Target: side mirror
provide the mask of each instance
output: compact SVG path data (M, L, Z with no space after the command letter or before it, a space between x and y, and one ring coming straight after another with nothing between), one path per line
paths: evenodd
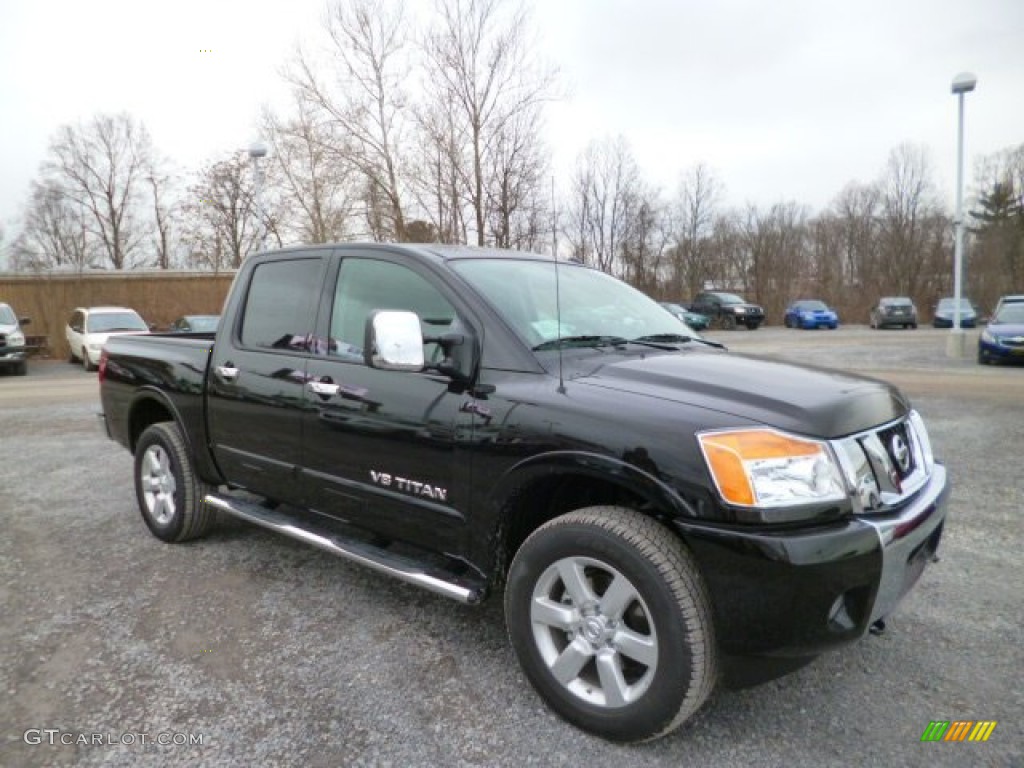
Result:
M423 350L424 343L418 316L411 311L379 310L371 313L366 322L363 353L365 362L368 367L386 370L419 372L423 370L425 365Z
M21 317L20 319L19 317L19 322L20 326L25 326L31 323L31 319L28 317Z

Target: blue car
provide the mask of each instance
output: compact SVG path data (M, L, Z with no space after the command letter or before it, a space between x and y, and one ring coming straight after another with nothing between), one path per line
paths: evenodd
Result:
M981 333L978 344L978 362L982 364L1014 360L1024 363L1024 303L1007 303L1000 306L997 312L991 319L987 327Z
M823 328L836 329L839 323L839 319L837 313L820 300L799 300L790 304L784 315L784 325L788 328L795 328L810 329Z

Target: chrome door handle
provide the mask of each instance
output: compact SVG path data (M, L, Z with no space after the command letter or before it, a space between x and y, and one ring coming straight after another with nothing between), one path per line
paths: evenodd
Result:
M233 381L237 378L239 371L237 368L229 366L217 366L216 369L217 374L223 379L227 381Z
M308 383L309 390L318 395L328 397L339 394L340 385L332 383L316 381L312 381Z

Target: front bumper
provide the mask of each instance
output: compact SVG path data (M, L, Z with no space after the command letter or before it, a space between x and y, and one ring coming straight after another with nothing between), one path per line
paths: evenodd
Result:
M1007 346L1003 344L997 344L981 340L979 342L979 355L989 359L1006 360L1016 360L1024 362L1024 346Z
M889 614L920 577L926 564L933 558L943 531L949 489L945 467L937 463L928 481L899 511L882 515L853 517L834 525L810 530L767 532L713 529L677 520L676 525L698 561L710 590L719 645L725 656L795 658L810 657L861 638L876 620Z
M23 346L4 346L0 348L0 365L9 364L15 364L25 361L27 357L26 348Z

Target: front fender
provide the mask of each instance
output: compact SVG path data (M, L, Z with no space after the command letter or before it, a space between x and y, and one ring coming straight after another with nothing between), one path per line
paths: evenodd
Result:
M529 457L509 468L493 487L490 496L491 508L500 509L505 501L523 488L549 477L568 474L588 476L600 481L613 483L635 494L672 517L680 516L692 518L696 516L694 508L670 487L644 468L620 458L590 452L565 450L547 452Z

